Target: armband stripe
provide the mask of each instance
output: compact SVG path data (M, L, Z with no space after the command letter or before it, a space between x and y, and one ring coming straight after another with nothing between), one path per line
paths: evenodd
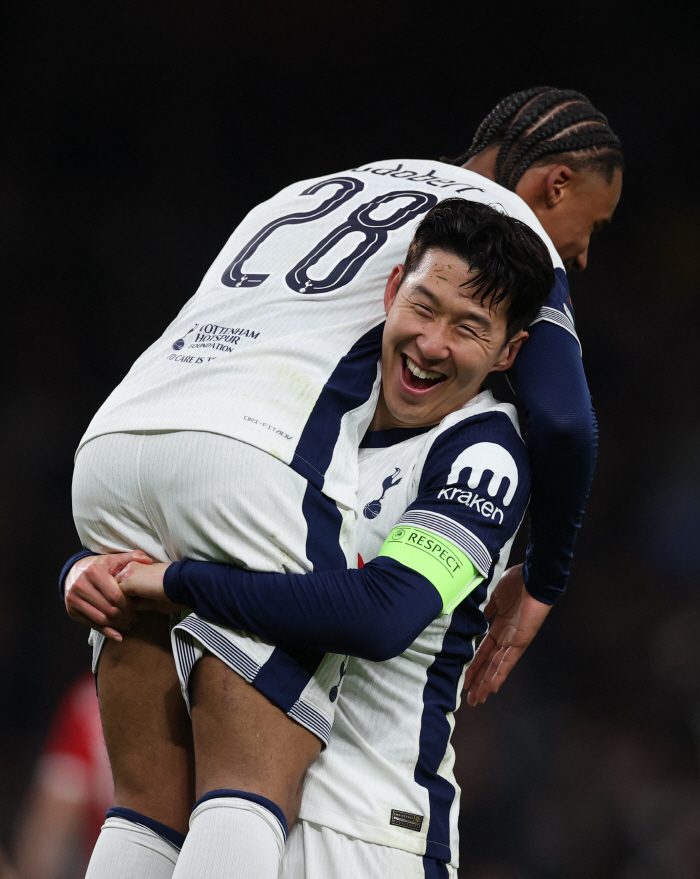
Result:
M492 557L488 549L482 541L472 532L452 519L439 513L423 510L407 510L396 525L414 525L428 530L452 542L469 558L484 577L488 576L492 563Z
M440 595L443 603L442 615L449 614L484 578L464 552L451 541L426 529L407 524L395 526L380 549L379 555L391 558L420 574L431 582Z
M581 351L581 344L574 325L572 321L564 314L558 310L544 305L530 326L542 321L558 325L573 335L579 345Z

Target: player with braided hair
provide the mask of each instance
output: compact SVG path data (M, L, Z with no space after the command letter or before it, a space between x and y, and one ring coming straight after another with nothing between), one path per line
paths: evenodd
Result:
M485 150L498 146L493 180L514 192L527 168L550 164L555 159L577 171L587 168L603 174L610 183L615 170L624 168L620 141L610 128L606 117L592 105L586 97L575 90L536 87L513 94L501 101L481 123L467 152L452 160L442 159L451 164L469 166L468 161Z

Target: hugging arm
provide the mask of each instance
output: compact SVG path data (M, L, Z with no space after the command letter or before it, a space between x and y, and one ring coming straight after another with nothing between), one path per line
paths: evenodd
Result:
M320 651L352 655L375 661L386 660L403 652L443 609L442 597L426 577L391 558L380 556L360 569L300 574L256 573L226 565L186 560L170 565L165 572L164 585L168 597L176 603L191 607L204 618L258 635L282 646L300 644Z
M443 609L443 599L433 584L421 574L389 557L379 557L358 570L342 570L295 575L252 572L228 565L187 560L167 565L130 565L123 573L131 578L123 583L125 595L118 584L123 566L117 556L93 556L94 567L85 570L82 553L67 562L60 582L69 614L78 621L93 626L115 640L122 640L114 625L127 631L136 618L134 611L144 609L144 595L154 595L154 600L145 599L146 607L169 610L160 599L167 597L174 605L187 606L206 619L264 637L282 646L303 643L305 647L380 661L399 655ZM114 597L116 591L129 606L128 620L119 616ZM112 626L107 630L102 627L108 616ZM126 561L143 562L145 554ZM64 576L70 570L72 581ZM76 561L80 567L71 570Z
M597 426L581 358L578 341L570 332L552 323L542 321L530 327L530 338L522 348L508 375L514 390L525 409L532 482L529 543L523 573L526 588L532 596L547 604L552 604L565 588L571 564L576 535L581 523L593 476L597 451Z

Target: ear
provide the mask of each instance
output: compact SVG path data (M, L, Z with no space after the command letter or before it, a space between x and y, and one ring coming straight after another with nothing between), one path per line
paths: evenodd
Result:
M403 272L404 266L400 264L393 268L389 276L385 289L384 300L385 310L388 315L397 295L403 276Z
M496 364L493 366L491 371L507 371L512 365L518 352L523 344L529 337L529 333L523 330L518 333L509 340L504 347L500 357Z
M575 172L565 165L552 166L549 171L545 180L545 200L548 208L552 208L559 204L565 196L566 192L571 189L575 176Z

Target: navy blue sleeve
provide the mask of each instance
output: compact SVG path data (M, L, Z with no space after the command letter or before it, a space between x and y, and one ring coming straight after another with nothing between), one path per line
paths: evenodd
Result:
M188 606L205 619L255 634L281 646L290 645L327 652L352 655L374 661L384 661L402 653L442 611L442 598L429 580L391 558L379 557L358 570L324 571L300 574L257 573L226 565L187 560L171 564L166 570L164 584L167 595L174 602Z
M61 601L65 601L65 580L72 566L78 561L89 556L96 555L96 553L86 549L84 549L75 554L66 562L61 571L59 577L59 594Z
M489 577L503 547L516 532L524 516L530 494L530 472L527 449L508 415L501 411L489 410L459 422L439 435L433 444L423 467L417 497L400 518L398 525L411 525L425 529L456 544L469 558L485 579Z
M511 384L525 411L532 480L529 542L524 570L525 585L532 596L550 605L564 591L570 569L576 535L581 523L594 472L597 449L597 426L574 326L565 274L557 268L557 285L541 314L541 319L529 328L530 338L522 348L508 374Z

